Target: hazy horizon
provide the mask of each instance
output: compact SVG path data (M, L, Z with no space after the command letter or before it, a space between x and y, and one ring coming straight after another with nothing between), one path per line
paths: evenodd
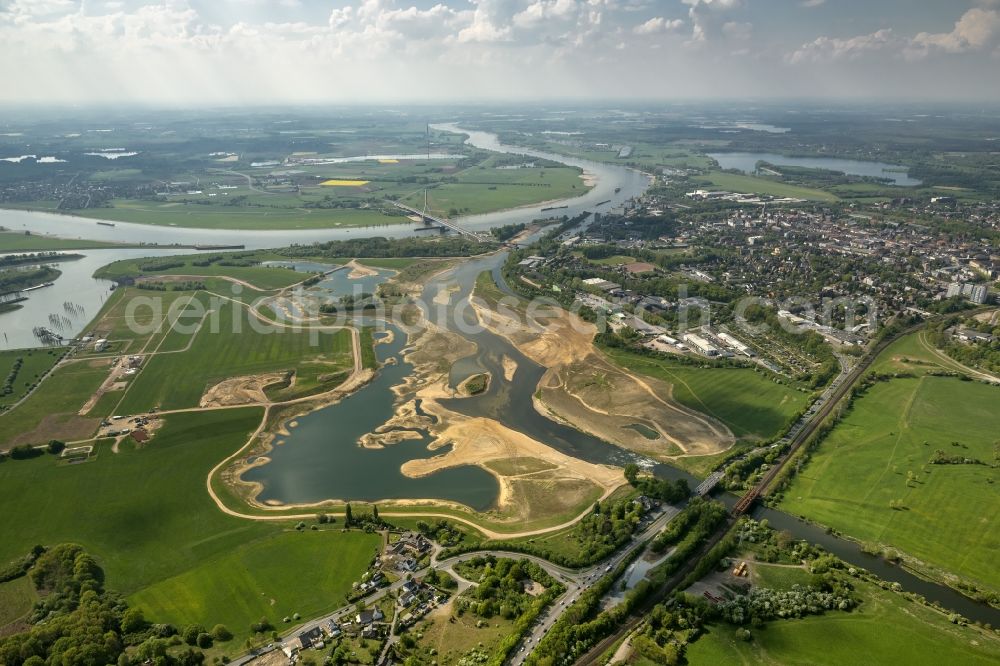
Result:
M1000 101L1000 86L989 85L1000 62L1000 0L966 0L950 3L915 3L904 0L219 0L108 0L0 0L0 56L6 64L0 106L50 105L228 106L414 104L523 102L676 101L762 100L991 103Z

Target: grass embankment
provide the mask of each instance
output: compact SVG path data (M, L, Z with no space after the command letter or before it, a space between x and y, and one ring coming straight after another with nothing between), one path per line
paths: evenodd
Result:
M997 515L996 487L997 435L1000 431L1000 388L951 378L926 376L879 382L855 402L852 409L820 445L784 494L781 508L836 529L860 541L891 545L939 570L950 572L1000 592L1000 574L994 557L1000 546L1000 522ZM947 458L978 460L982 464L929 464L940 450Z
M229 644L237 652L252 623L264 615L280 628L283 615L341 606L346 583L359 577L378 539L368 535L335 531L300 534L290 530L291 524L248 521L221 513L206 492L205 479L213 466L243 444L259 423L262 413L257 407L169 416L161 432L141 450L126 442L116 455L107 441L99 444L94 458L82 464L67 465L49 456L0 464L0 503L6 510L0 533L0 561L7 562L27 552L33 545L78 542L94 555L106 572L108 587L133 598L153 621L227 623L238 639Z
M131 244L118 244L110 242L75 239L67 239L49 236L42 236L17 232L0 232L0 252L46 251L65 250L137 247Z
M190 348L182 354L160 354L150 359L127 391L119 411L130 414L144 412L153 407L173 409L197 406L206 389L224 380L249 375L294 370L296 374L294 390L297 395L327 389L337 375L353 365L350 332L346 329L332 332L297 330L263 326L251 321L249 312L242 306L227 301L219 304L220 309L212 313L191 340L191 330L170 330L162 343L165 349L182 349L190 342Z
M366 326L359 328L361 361L362 367L366 369L373 369L377 367L378 363L374 347L375 341L373 336L374 328Z
M164 226L223 229L264 230L320 229L344 227L359 227L406 223L410 221L400 216L387 216L377 210L348 208L308 209L296 207L202 205L177 202L160 202L140 200L115 199L112 208L89 209L73 211L75 215L97 219Z
M974 628L953 625L939 612L909 601L900 595L883 590L869 583L858 582L858 591L863 600L859 608L851 612L829 612L824 615L769 622L762 627L751 629L752 641L736 640L734 628L727 626L713 626L685 650L686 661L692 666L714 666L718 664L839 666L843 664L899 664L935 666L942 664L995 664L1000 656L1000 645L996 639Z
M807 404L810 395L785 384L779 384L764 374L749 368L701 367L679 363L671 360L651 357L616 349L605 349L605 353L612 360L628 370L666 381L673 386L672 397L685 406L713 417L726 424L737 438L766 439L777 435Z

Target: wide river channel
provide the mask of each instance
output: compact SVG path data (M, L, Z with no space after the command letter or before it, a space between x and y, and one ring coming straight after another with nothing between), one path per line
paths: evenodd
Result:
M399 330L391 327L393 341L375 346L380 361L395 359L382 367L375 380L345 400L300 418L268 455L270 462L247 471L244 478L262 483L261 501L304 503L324 500L441 499L460 502L481 511L493 506L499 491L496 479L478 467L457 467L416 480L403 476L398 469L407 460L430 457L426 436L379 449L361 448L357 439L386 422L393 415L396 398L391 389L403 382L412 369L403 359L406 342ZM441 401L449 409L469 416L488 416L566 454L594 463L621 465L633 459L646 464L661 478L686 478L693 487L699 480L674 467L650 462L595 437L546 418L535 410L531 398L545 369L525 357L505 339L477 326L468 299L480 271L491 270L501 287L506 288L499 272L507 253L500 253L465 263L431 281L425 288L424 303L432 304L440 289L452 290L444 316L434 319L476 344L476 353L454 365L452 384L476 372L489 371L493 376L488 390L479 396ZM117 222L115 228L96 225L93 219L0 209L0 227L77 238L123 242L202 244L242 244L251 249L365 236L406 237L415 233L411 225L335 230L245 231L168 228ZM595 187L582 196L545 206L567 206L547 214L535 206L458 219L468 229L485 230L494 226L535 220L554 214L570 216L614 206L643 193L650 183L647 176L631 169L505 145L493 134L458 129L455 125L437 125L439 129L466 132L470 144L478 148L551 160L580 167L597 181ZM841 558L974 620L1000 626L1000 611L966 598L950 588L924 580L899 567L862 552L859 546L779 511L758 506L753 516L768 519L773 527L820 545ZM52 313L63 312L63 301L83 302L87 315L76 325L67 325L67 336L77 334L98 309L110 286L84 273L111 261L138 255L165 254L167 250L81 250L86 256L63 274L45 297ZM0 316L0 327L13 340L21 340L22 328L46 324L45 320L28 322L22 314L16 321ZM518 363L511 381L505 381L501 360L505 355ZM339 275L326 288L336 293L347 288ZM736 499L725 493L718 498L731 506Z

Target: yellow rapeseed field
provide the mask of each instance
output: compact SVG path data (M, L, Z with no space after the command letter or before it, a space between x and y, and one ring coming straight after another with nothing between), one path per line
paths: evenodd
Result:
M363 180L330 179L322 182L321 185L326 186L356 187L360 187L368 184L371 181Z

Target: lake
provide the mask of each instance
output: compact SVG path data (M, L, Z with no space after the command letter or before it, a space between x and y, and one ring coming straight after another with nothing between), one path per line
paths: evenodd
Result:
M755 173L759 160L777 165L821 169L841 172L848 175L889 179L894 185L909 187L921 185L922 181L909 177L906 167L879 162L856 160L828 157L793 157L772 153L725 152L727 153L709 153L708 156L717 161L722 169L735 169L750 174Z

